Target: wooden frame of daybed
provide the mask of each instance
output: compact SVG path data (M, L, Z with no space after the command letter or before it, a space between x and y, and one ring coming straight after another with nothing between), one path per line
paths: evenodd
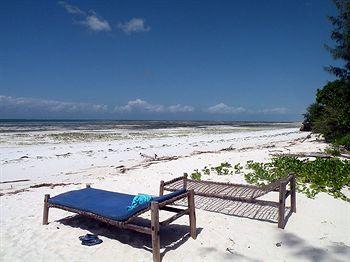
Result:
M149 207L140 211L125 221L117 221L92 213L56 204L49 203L50 195L46 194L44 198L43 221L43 225L47 225L48 223L49 208L56 208L64 210L95 219L120 228L127 229L151 235L152 239L152 245L153 261L157 262L161 261L160 252L160 243L159 232L160 226L166 226L182 216L187 215L189 216L190 232L190 236L194 239L196 239L196 222L194 198L194 190L188 190L184 193L161 202L152 201ZM133 219L148 211L151 211L151 227L146 227L131 223ZM186 198L187 198L188 205L186 209L182 209L169 206L174 204L174 202ZM161 222L159 220L159 210L163 210L175 213L176 214ZM90 185L86 185L86 187L90 187Z
M196 191L196 188L190 190L194 190L194 195L206 197L210 197L243 202L261 204L266 205L270 205L278 207L278 228L284 229L286 222L285 216L286 200L290 196L290 211L294 213L296 212L296 186L295 175L291 174L284 178L275 181L268 185L261 187L250 185L237 184L220 182L209 181L188 179L186 173L184 176L178 177L173 179L169 181L160 181L160 195L163 195L165 190L168 191L175 191L174 188L169 187L169 185L177 181L183 181L182 188L187 189L189 181L196 186L196 185L203 184L207 185L207 187L213 186L218 188L222 185L225 189L229 188L240 187L255 190L266 191L265 195L266 194L272 191L276 191L279 192L279 202L261 200L254 198L250 198L242 196L238 197L222 194L220 192L210 193ZM290 185L289 190L287 187L288 183Z

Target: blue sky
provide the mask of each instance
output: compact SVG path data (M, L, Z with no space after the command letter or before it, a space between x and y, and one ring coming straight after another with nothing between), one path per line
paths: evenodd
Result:
M0 118L101 118L124 119L196 119L239 120L300 120L305 109L314 100L315 90L334 78L322 68L334 62L323 45L330 42L331 27L326 17L337 12L330 0L304 0L282 1L278 0L194 1L179 0L175 1L38 1L3 1L0 10L0 27L2 34L0 44Z

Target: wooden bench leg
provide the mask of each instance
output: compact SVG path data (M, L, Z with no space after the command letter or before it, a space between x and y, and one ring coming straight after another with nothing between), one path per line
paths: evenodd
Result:
M291 187L291 211L295 213L296 213L296 179L294 174L291 180L291 185L290 183Z
M159 196L163 196L164 194L164 182L163 179L160 183L160 187Z
M282 228L283 230L284 226L285 208L285 202L286 188L286 184L282 183L281 182L279 189L279 203L278 220L278 228Z
M43 225L47 225L48 223L48 218L49 212L48 201L50 197L49 193L48 195L47 193L44 198L44 202L43 215Z
M188 196L188 202L189 214L190 230L190 234L193 239L196 239L196 218L195 211L194 194L194 190L190 190Z
M151 203L151 221L152 241L152 245L153 261L156 262L160 262L160 248L159 229L159 203L154 201L153 201Z
M184 174L183 179L183 189L187 189L187 179L188 175L186 174Z

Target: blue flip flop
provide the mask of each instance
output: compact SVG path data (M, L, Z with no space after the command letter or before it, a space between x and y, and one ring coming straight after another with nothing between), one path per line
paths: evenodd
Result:
M101 244L103 241L102 240L97 238L98 239L95 239L87 241L82 241L82 243L80 244L87 246L91 246Z
M98 238L98 236L93 234L89 234L89 233L83 236L81 236L80 235L79 240L84 241L88 241L93 240Z
M97 235L89 234L87 234L83 236L78 237L80 238L78 239L82 241L81 243L82 245L91 246L99 244L103 242L101 239L99 239Z

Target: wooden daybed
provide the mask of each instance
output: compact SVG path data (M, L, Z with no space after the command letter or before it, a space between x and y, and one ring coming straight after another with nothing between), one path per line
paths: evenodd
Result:
M164 191L175 191L184 188L182 189L194 190L194 194L198 196L223 199L251 203L253 203L278 207L278 227L284 229L286 221L285 216L286 200L289 196L291 202L290 211L294 213L296 212L296 194L295 175L291 174L286 177L273 182L267 185L259 187L258 186L238 184L208 181L190 179L185 175L181 177L178 177L169 181L160 181L160 195L164 195ZM273 191L279 192L279 200L275 202L257 199ZM289 189L286 187L289 183Z
M70 191L50 198L50 195L45 195L44 202L43 221L44 226L48 224L48 220L49 208L56 208L68 211L92 218L120 228L132 230L150 235L152 238L152 246L153 260L157 262L161 260L160 255L160 247L159 230L160 226L165 226L184 215L188 215L190 224L190 234L192 238L196 239L196 224L194 200L194 194L193 190L185 190L187 189L176 190L172 193L163 196L154 197L151 203L145 203L130 211L127 208L132 202L134 195L130 195L102 190L94 189L88 185L85 189ZM151 227L141 226L133 223L134 218L151 210ZM159 220L159 210L163 210L176 213L176 214L161 222ZM182 209L170 206L176 201L187 199L187 209Z

